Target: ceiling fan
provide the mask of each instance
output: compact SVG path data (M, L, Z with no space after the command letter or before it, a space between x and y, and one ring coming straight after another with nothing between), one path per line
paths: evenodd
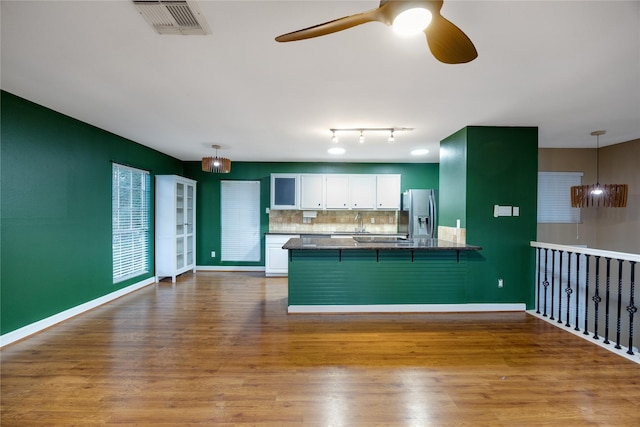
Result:
M413 1L395 0L381 0L378 8L361 13L344 17L276 37L275 41L282 42L296 41L325 35L337 32L369 22L377 21L392 26L398 25L398 20L409 19L416 14L424 18L418 31L424 31L431 52L438 61L449 64L467 63L477 58L477 52L473 44L463 31L439 14L444 0L417 0Z

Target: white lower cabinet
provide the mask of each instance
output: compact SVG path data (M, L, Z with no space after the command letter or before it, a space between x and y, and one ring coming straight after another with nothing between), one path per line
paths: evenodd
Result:
M265 276L269 277L280 276L288 276L288 250L282 249L282 247L290 238L298 238L300 235L286 235L276 234L278 235L267 234L265 237Z

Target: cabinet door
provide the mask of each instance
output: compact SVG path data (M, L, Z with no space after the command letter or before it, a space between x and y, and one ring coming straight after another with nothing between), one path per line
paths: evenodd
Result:
M300 209L324 209L324 175L320 174L304 174L300 176Z
M347 175L331 174L333 175L326 175L326 194L325 205L327 209L349 209L349 176Z
M282 249L282 246L291 238L296 238L300 235L265 235L265 276L287 276L288 270L288 250Z
M185 246L185 266L190 266L195 264L195 186L190 184L185 184L186 193L185 204Z
M376 201L375 199L376 195L376 175L351 175L349 178L349 187L351 207L353 209L375 209Z
M176 268L179 269L185 266L185 244L186 228L185 197L186 193L185 188L185 184L181 182L176 182L176 202L175 206L176 212L176 255Z
M299 208L298 195L299 176L296 174L271 174L271 209L289 209L294 210Z
M376 209L382 209L399 210L400 208L401 195L400 191L401 187L401 176L394 174L389 174L385 175L376 175Z

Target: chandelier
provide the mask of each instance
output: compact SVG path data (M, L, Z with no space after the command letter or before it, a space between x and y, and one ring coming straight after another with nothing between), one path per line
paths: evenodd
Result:
M220 144L211 146L217 151L215 157L202 157L202 171L206 172L217 173L229 173L231 168L231 160L227 158L218 157L217 150L221 148Z
M591 136L596 136L597 140L596 155L596 161L597 165L596 174L596 185L583 185L571 187L571 206L575 208L590 207L596 206L597 207L626 207L627 202L628 184L607 184L601 185L599 181L599 136L605 134L605 130L592 131Z

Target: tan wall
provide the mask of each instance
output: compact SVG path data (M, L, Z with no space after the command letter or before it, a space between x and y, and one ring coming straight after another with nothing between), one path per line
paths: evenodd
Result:
M600 182L611 184L628 184L629 188L627 207L614 209L601 208L597 209L597 248L640 254L640 138L629 142L603 147L600 151Z
M561 149L539 148L538 169L543 172L584 172L583 183L595 183L596 175L596 149ZM584 245L590 247L596 247L596 210L581 209L581 224L537 224L537 240L541 242L569 245Z
M585 245L592 248L633 253L640 253L640 139L600 148L600 162L599 179L601 184L621 184L625 183L629 185L629 196L626 208L582 208L580 224L538 224L537 233L537 241L569 245ZM539 171L584 171L583 183L587 184L596 182L596 149L552 149L540 148L539 153Z

